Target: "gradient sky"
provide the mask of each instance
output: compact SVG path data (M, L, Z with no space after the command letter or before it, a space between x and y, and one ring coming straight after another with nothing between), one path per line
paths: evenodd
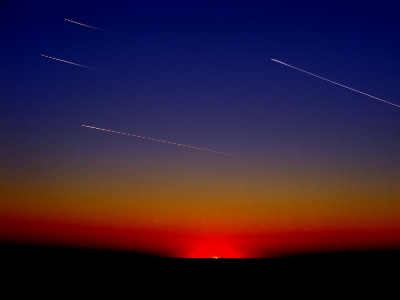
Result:
M0 92L0 241L126 250L181 257L268 257L303 251L400 248L400 109L271 61L272 58L382 99L400 105L400 1L36 1L8 0L0 2ZM223 155L82 127L82 124L234 154L239 157ZM40 54L87 66L95 70L48 59ZM67 22L65 18L104 30L98 30Z

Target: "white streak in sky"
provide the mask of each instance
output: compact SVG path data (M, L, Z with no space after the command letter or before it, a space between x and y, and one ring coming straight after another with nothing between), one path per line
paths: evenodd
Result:
M70 64L78 66L85 68L91 69L93 70L100 71L100 70L86 66L78 64L64 60L56 58L49 56L45 56L47 55L40 54L41 56L51 59L59 61Z
M193 149L206 151L209 152L221 154L225 155L239 157L236 155L217 151L201 148L192 146L178 143L170 142L168 141L151 138L137 135L126 133L112 130L100 128L86 125L80 125L83 127L109 132L114 133L130 136L140 138L154 141L161 142L174 145L191 148Z
M72 23L86 27L97 30L105 32L107 32L107 31L91 26L81 23L74 21L64 18L64 20Z
M329 82L340 86L353 91L369 97L380 101L400 108L400 105L389 102L374 96L368 94L357 90L338 83L327 79L322 77L303 70L285 63L275 59L271 59L271 60L289 67L294 69L305 73L318 78Z

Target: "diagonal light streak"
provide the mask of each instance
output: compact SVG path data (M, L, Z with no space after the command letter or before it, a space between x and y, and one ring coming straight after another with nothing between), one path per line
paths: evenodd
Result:
M82 127L109 132L119 134L135 137L154 141L170 144L185 147L209 152L221 154L225 155L239 157L236 155L230 154L228 153L211 150L183 144L168 141L157 139L141 136L133 134L116 131L97 127L86 125L81 125Z
M395 106L400 108L400 105L393 103L387 101L379 98L360 91L346 86L341 84L322 77L303 70L288 64L275 59L271 59L271 60L289 67L299 71L303 72L307 74L318 78L324 80L342 87L353 91L369 97L380 101L390 105Z
M72 23L86 27L97 30L105 32L108 32L99 28L94 27L86 24L81 23L71 20L64 18L64 20Z
M51 59L62 62L78 66L85 68L91 69L93 70L100 71L100 70L86 66L75 63L60 59L45 55L41 54L38 55Z

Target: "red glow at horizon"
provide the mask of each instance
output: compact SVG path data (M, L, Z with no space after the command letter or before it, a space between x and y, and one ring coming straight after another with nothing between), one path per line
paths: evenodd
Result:
M215 239L209 239L201 242L196 246L194 250L187 255L188 258L239 258L243 257L229 242L221 240Z
M356 229L345 229L317 230L311 228L305 231L294 230L262 232L257 234L249 232L239 235L225 234L221 232L217 235L203 235L198 232L186 232L159 230L147 228L122 227L103 224L87 224L47 219L0 215L0 242L52 245L101 249L132 251L169 257L190 258L251 258L280 257L291 254L313 252L390 249L400 249L400 224L379 228L368 227Z

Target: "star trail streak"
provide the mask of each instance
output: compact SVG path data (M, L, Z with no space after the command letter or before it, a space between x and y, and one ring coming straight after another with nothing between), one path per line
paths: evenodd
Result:
M271 60L289 67L294 69L305 73L318 78L329 82L340 86L344 88L348 89L361 94L380 101L397 107L400 108L400 105L395 104L379 98L368 94L357 90L346 86L341 84L327 79L322 77L303 70L296 67L292 66L288 64L275 59L271 59Z
M107 129L101 128L85 125L80 125L83 127L109 132L114 133L140 138L155 141L165 143L179 146L186 147L194 149L199 150L225 155L238 157L237 155L221 152L193 146L178 143L162 140L146 137L133 134L126 133Z
M41 56L51 59L62 62L78 66L85 68L91 69L93 70L100 71L100 70L86 66L75 63L60 59L49 56L44 55L42 54L38 54Z
M99 28L95 27L85 24L81 23L71 20L64 18L64 20L78 25L86 27L97 30L105 32L108 32Z

